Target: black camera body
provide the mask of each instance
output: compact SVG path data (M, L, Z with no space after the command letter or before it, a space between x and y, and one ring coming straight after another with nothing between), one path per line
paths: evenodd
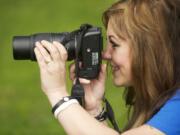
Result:
M101 58L101 54L103 46L102 34L101 29L100 27L94 27L90 25L86 24L85 25L81 25L80 29L71 32L53 33L43 33L35 34L28 36L17 36L13 37L13 53L14 59L19 60L25 60L29 59L33 61L37 60L36 59L34 52L35 42L43 40L51 41L49 42L57 41L63 44L66 49L68 53L68 60L72 60L75 59L75 62L79 63L78 64L78 66L81 61L81 66L79 66L78 67L78 77L89 79L93 79L97 77L99 73L102 59Z

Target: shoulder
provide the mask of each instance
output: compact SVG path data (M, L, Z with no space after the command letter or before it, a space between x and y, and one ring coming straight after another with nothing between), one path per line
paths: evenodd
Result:
M180 90L178 90L174 96L167 101L157 114L154 115L146 124L147 124L169 135L179 135L180 133L180 108L179 110L180 104Z
M145 125L140 126L140 127L129 130L121 134L124 135L180 135L180 108L179 110L180 104L180 90L178 90L174 96L167 101L157 114L152 117Z

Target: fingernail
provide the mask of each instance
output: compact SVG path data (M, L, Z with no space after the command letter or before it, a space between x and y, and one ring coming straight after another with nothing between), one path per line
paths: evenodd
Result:
M76 84L76 77L73 81L73 84Z
M104 64L105 69L107 66L107 64Z
M41 42L42 44L47 42L44 41L46 40L42 40Z
M106 69L107 65L105 64L103 64L104 71Z
M103 70L102 68L103 72L106 72L106 69L107 65L105 64L103 64Z
M58 42L57 41L53 41L53 44L57 44Z
M42 40L41 43L43 44L47 44L49 42L45 40Z
M35 46L38 46L39 44L38 40L35 44Z

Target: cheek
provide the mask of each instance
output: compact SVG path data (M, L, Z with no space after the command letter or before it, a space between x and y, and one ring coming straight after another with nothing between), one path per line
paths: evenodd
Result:
M130 61L128 57L120 57L122 58L118 61L117 65L120 67L120 71L122 75L128 79L129 78L130 80L131 76L131 65Z
M126 81L130 81L132 77L130 76L132 76L131 73L131 60L130 56L129 51L124 49L125 50L118 50L115 54L114 52L113 59L114 57L113 61L114 60L113 62L118 66L119 66L120 70L119 71L121 75L121 77L123 77Z
M125 50L118 50L118 51L113 53L113 59L116 65L118 65L122 67L130 68L131 59L130 58L129 51Z

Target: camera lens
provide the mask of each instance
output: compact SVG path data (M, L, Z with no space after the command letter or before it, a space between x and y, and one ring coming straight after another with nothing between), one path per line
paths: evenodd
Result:
M13 55L14 59L19 60L25 60L29 59L34 61L36 58L34 52L35 43L38 41L46 40L50 42L56 41L63 44L66 49L68 53L68 60L71 60L75 58L75 45L74 34L71 35L71 33L39 33L41 34L36 34L29 36L15 36L13 39Z
M19 60L21 60L30 59L31 55L30 54L31 49L29 48L31 48L30 41L30 37L28 36L17 36L13 38L13 53L14 59Z

